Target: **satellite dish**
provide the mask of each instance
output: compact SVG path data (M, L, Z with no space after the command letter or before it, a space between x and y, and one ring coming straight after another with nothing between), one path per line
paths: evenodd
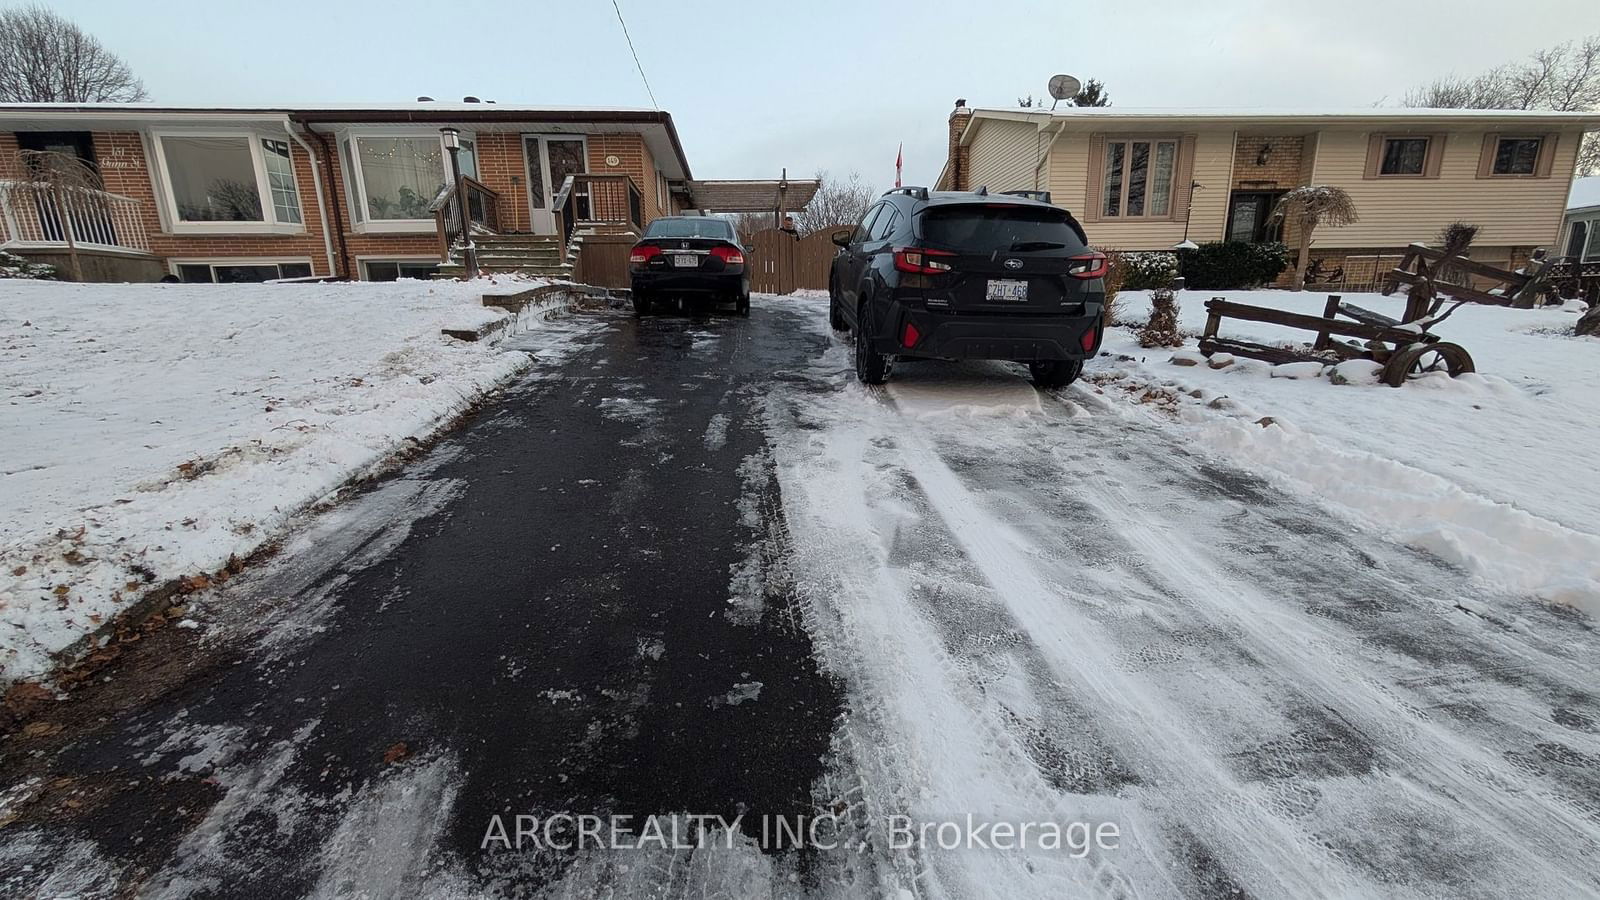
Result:
M1081 82L1075 77L1065 74L1058 74L1051 77L1048 83L1048 90L1053 99L1057 101L1072 99L1081 89Z

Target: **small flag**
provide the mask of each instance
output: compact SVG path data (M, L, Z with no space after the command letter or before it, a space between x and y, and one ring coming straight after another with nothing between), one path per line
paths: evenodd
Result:
M902 142L897 150L895 187L899 189L902 185L903 144Z

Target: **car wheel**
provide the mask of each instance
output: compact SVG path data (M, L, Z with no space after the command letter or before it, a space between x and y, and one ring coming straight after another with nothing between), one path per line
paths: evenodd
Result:
M748 293L741 293L736 300L736 310L738 315L748 317L750 313L750 297Z
M857 322L858 326L855 332L855 367L858 380L864 384L873 385L881 385L888 379L892 365L892 358L877 351L871 344L871 339L867 325L868 321L867 301L863 300L858 309Z
M1083 360L1065 360L1061 361L1034 362L1029 364L1030 373L1035 386L1046 389L1060 388L1071 384L1082 374Z
M829 294L829 320L830 326L834 331L843 332L850 330L848 324L843 316L841 300L835 283L830 279Z
M632 297L632 302L636 315L641 316L649 315L651 310L652 302L651 298L647 295L638 291L634 291Z

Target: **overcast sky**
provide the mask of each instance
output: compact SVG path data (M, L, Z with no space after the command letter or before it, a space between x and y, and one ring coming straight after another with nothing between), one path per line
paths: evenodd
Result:
M1364 106L1396 99L1410 85L1450 71L1468 72L1600 29L1598 0L1528 0L1519 3L1328 0L1312 8L1293 2L1059 0L1037 3L979 0L961 3L794 0L782 3L618 0L659 106L673 114L695 175L704 178L774 177L786 165L791 176L858 171L874 187L892 184L896 146L904 141L906 183L932 183L944 161L945 122L957 96L981 106L1010 106L1025 94L1044 95L1047 78L1058 71L1103 80L1116 106ZM127 58L157 102L233 105L411 100L420 95L455 100L469 94L506 103L651 107L610 0L412 3L407 0L279 0L270 4L199 0L136 3L45 0Z

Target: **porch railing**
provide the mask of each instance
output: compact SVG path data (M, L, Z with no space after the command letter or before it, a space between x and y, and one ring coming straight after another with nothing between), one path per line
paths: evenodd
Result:
M626 174L581 173L567 176L554 197L552 205L564 246L570 242L573 233L579 224L618 225L643 228L643 195L631 176Z
M448 185L430 205L435 217L441 261L448 261L453 247L461 236L460 203L464 195L471 229L474 233L491 234L499 232L499 194L473 178L463 175L459 185Z
M140 201L94 188L62 185L38 181L0 180L0 247L34 249L76 248L145 253L150 252Z

